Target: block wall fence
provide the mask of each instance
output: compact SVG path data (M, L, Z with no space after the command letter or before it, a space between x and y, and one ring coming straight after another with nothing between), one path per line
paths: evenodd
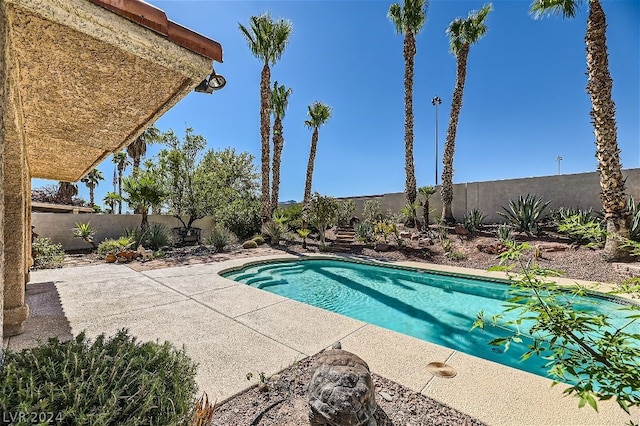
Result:
M455 184L452 210L455 218L460 221L466 212L477 209L486 215L485 223L500 223L505 220L496 213L502 210L501 206L507 206L510 199L515 199L521 195L531 194L551 201L549 208L572 207L587 209L601 210L599 177L595 171L591 173L567 174L550 176ZM118 238L128 228L138 227L141 222L141 215L36 213L32 214L32 224L36 233L43 237L50 237L54 243L61 243L65 250L87 249L89 244L71 235L76 222L89 222L96 231L95 240L99 242L106 238ZM340 198L353 200L356 204L356 215L361 217L364 202L371 199L378 199L384 212L390 211L399 212L407 202L403 192L377 195ZM626 192L640 202L640 168L623 170L623 174L626 180ZM441 216L442 206L439 185L430 199L431 215L432 222ZM175 217L166 215L149 215L149 223L164 223L169 229L182 226ZM214 224L213 218L207 217L194 222L193 226L201 228L203 238L207 236Z

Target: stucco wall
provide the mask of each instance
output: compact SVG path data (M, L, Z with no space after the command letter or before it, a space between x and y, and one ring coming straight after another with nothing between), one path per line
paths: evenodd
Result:
M124 233L124 230L139 227L141 223L141 215L81 214L38 213L32 212L32 224L36 233L41 237L48 237L55 243L61 243L65 250L89 249L89 244L78 238L73 238L73 229L78 222L90 222L92 227L96 232L94 239L97 244L107 238L117 238ZM169 229L182 226L176 217L165 215L149 215L149 223L164 223ZM206 238L213 225L213 221L210 217L194 221L193 226L202 229L202 239Z
M519 196L529 194L541 197L546 201L551 200L549 209L556 209L560 207L578 207L584 209L592 208L596 210L601 210L599 176L595 171L591 173L571 174L494 181L454 184L454 196L452 210L455 218L460 221L465 213L476 208L487 216L486 223L505 221L497 212L502 210L502 206L507 206L510 199L515 199ZM365 196L353 198L356 204L357 215L361 215L364 202L370 199L379 199L383 212L390 210L396 212L400 211L406 203L405 193L391 193L377 196ZM640 168L623 170L623 174L626 179L626 193L634 197L636 201L640 201ZM430 199L430 205L432 212L430 216L432 221L442 215L442 205L440 193L440 185L435 192Z

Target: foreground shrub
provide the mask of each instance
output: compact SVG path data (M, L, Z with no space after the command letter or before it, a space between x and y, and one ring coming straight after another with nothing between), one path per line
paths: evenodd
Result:
M249 241L245 241L242 246L243 246L244 249L253 249L258 247L258 244L253 240L247 240Z
M55 423L70 424L103 425L144 424L157 425L183 424L189 417L195 402L196 385L195 380L196 366L183 350L178 350L170 343L139 343L124 329L111 338L100 335L92 344L82 332L76 339L64 343L55 338L44 345L17 353L7 351L0 375L0 411L5 413L16 412L48 412L59 416Z
M223 226L219 224L217 224L212 228L211 232L207 238L206 243L215 247L217 253L223 251L224 247L235 242L236 238L234 234Z
M62 268L64 264L64 259L65 253L60 243L56 244L53 243L50 238L36 238L32 244L32 252L34 260L34 268L38 269Z
M521 196L515 201L510 199L508 208L502 207L505 212L498 212L498 214L505 218L518 231L524 232L528 235L538 235L540 231L538 224L544 218L543 213L551 201L543 202L541 196L540 198L527 194L525 197Z

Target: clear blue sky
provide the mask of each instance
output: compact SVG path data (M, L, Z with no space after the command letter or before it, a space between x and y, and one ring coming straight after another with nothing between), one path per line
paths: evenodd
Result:
M272 79L293 89L284 124L285 147L283 152L280 200L301 200L312 132L302 124L307 117L307 106L318 99L333 108L333 117L320 131L312 190L332 196L351 196L404 191L404 127L402 35L397 35L386 14L392 1L178 1L146 0L165 11L169 18L223 44L224 63L215 65L216 71L226 77L228 86L212 95L191 93L156 123L161 130L173 129L181 137L187 125L206 138L210 148L231 147L254 154L259 169L260 147L259 122L259 78L262 64L251 55L237 24L247 25L250 16L269 11L273 18L286 18L294 24L290 42L280 61L272 69ZM585 0L576 18L567 21L559 16L535 20L528 14L529 0L503 0L493 2L494 9L487 18L488 32L470 51L463 105L459 121L454 162L454 183L482 181L557 174L557 156L562 156L561 173L595 172L597 166L589 98L586 92L585 39L587 4ZM417 37L414 91L415 136L414 143L417 185L434 185L435 110L430 101L436 94L444 100L439 109L439 173L457 65L444 30L452 20L480 8L487 2L436 0L429 4L426 24ZM618 138L623 168L640 167L640 3L636 0L604 0L603 7L607 16L610 71L614 80L613 96L617 109ZM113 165L109 158L100 165L106 179L97 187L96 203L112 188ZM80 183L81 195L88 199L87 187ZM46 181L34 180L33 187L41 186ZM147 155L152 155L160 148L153 146Z

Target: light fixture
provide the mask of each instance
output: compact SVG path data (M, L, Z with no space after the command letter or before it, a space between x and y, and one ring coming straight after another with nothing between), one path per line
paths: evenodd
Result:
M213 69L211 74L208 78L206 78L195 88L195 92L212 94L215 91L222 89L226 84L226 79L221 75L216 74L215 69Z

